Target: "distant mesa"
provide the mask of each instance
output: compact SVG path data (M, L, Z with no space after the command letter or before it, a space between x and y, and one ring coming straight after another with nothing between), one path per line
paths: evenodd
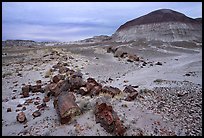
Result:
M168 42L177 41L193 41L193 40L202 42L202 18L198 18L194 19L187 16L179 12L168 9L161 9L152 12L148 14L132 20L127 22L119 27L116 32L112 35L112 38L116 41L133 41L138 39L157 40Z

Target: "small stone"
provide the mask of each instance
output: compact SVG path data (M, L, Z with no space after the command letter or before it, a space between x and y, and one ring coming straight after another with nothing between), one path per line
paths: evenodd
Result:
M7 108L7 112L11 112L12 111L11 108Z
M18 122L22 123L26 121L27 121L26 117L24 112L19 112L21 113L18 113L17 117L16 117Z
M43 100L43 102L49 102L50 100L50 98L46 96L45 96Z
M56 83L58 83L60 80L59 76L57 75L56 74L53 78L53 82Z
M31 114L35 117L39 117L41 114L38 110L32 113L34 114Z
M37 100L36 102L35 100L34 105L39 105L40 104Z
M22 77L22 74L20 73L18 73L17 76Z
M13 96L12 99L16 99L16 96Z
M190 74L188 73L186 73L185 76L190 76Z
M25 105L21 110L21 111L25 111L26 109Z
M162 65L162 63L160 62L158 62L154 65Z
M17 107L22 107L22 104L18 104Z
M37 84L41 84L43 82L41 80L37 80L36 83Z
M22 87L22 93L24 98L27 97L29 97L30 86L29 85L25 85L27 86Z

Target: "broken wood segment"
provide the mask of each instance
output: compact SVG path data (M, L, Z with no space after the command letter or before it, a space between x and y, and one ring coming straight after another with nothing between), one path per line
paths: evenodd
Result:
M112 133L118 136L123 136L125 132L126 131L124 126L117 115L117 114L113 109L111 105L105 100L101 98L97 99L94 112L96 121L96 123L100 123L100 124L107 132Z
M55 107L60 118L61 125L62 124L64 124L69 123L72 118L73 117L81 114L81 110L80 109L76 103L75 100L76 100L74 94L70 92L61 92L55 100L54 103L54 107Z

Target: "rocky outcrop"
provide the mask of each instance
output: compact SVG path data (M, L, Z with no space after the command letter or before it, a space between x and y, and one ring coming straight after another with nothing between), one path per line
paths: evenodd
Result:
M181 13L168 9L163 9L155 11L154 11L148 14L135 19L127 22L119 27L116 32L112 35L112 39L115 41L121 42L129 41L133 41L141 39L145 39L148 41L154 40L166 42L183 41L195 41L202 42L202 19L193 19L188 17Z

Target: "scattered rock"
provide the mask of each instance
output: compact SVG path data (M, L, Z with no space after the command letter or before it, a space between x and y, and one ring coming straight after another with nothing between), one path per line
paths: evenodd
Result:
M37 100L36 102L35 100L34 105L39 105L40 104Z
M29 85L25 85L27 86L22 87L22 91L23 97L29 97L30 86Z
M43 100L43 102L49 102L50 100L50 98L46 96L45 96Z
M7 112L12 112L11 108L7 108Z
M160 62L158 62L154 65L162 65L162 63Z
M17 76L22 77L22 74L20 73L18 73Z
M25 111L26 109L25 105L21 110L21 111Z
M41 85L33 85L35 86L31 86L31 89L32 93L41 92L43 92L43 88L42 90Z
M39 117L41 114L38 110L32 113L34 114L31 114L35 117Z
M17 117L16 117L18 122L22 123L27 121L27 119L24 112L19 112L21 113L18 113Z
M188 73L186 73L185 76L190 76L190 74Z
M58 83L60 80L59 75L55 75L52 80L53 80L54 83Z
M13 96L12 99L16 99L16 96Z
M113 97L116 95L121 93L121 90L115 87L109 86L105 86L102 88L102 92L105 93L109 94Z
M18 104L17 107L22 107L22 104Z
M129 94L125 100L128 101L132 101L138 96L138 92L133 92Z
M36 83L37 85L41 85L42 81L41 80L37 80Z
M130 93L137 92L137 90L135 90L133 86L129 85L128 87L127 85L123 91L125 93Z

